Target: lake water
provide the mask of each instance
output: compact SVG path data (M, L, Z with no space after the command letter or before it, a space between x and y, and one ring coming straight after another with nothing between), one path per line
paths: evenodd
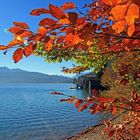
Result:
M74 85L70 84L1 84L0 87L0 140L63 140L66 138L71 136L92 125L95 125L102 119L101 116L95 115L90 115L87 110L80 113L79 114L73 104L65 103L60 103L59 100L65 97L49 94L53 91L57 91L62 92L68 95L73 95L81 98L85 98L88 94L80 90L74 90L68 89Z

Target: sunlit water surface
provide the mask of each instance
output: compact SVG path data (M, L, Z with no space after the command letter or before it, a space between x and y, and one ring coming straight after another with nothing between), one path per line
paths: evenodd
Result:
M68 89L74 85L70 84L1 84L0 87L0 140L63 140L66 138L71 136L92 125L95 125L102 119L101 116L95 115L90 115L87 110L80 113L79 114L73 104L63 103L58 102L60 99L66 97L49 94L53 91L63 92L68 95L76 96L84 99L87 95L87 93L80 90L74 90Z

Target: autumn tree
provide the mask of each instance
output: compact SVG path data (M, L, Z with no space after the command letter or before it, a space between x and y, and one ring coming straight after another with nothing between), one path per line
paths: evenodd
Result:
M100 112L105 113L110 111L113 115L125 111L129 112L127 116L118 124L114 125L107 121L105 121L106 127L106 133L111 137L113 136L117 139L138 139L140 133L140 129L139 125L140 121L139 114L140 116L140 99L139 92L140 70L139 66L140 58L140 11L139 13L140 4L140 0L95 0L90 3L83 6L84 10L78 9L73 2L65 3L60 7L50 4L49 5L48 9L44 8L36 9L32 10L30 14L34 16L39 16L42 14L49 15L49 17L43 18L39 23L39 27L35 33L31 31L26 22L13 22L14 26L8 30L13 34L14 38L7 46L1 45L0 50L4 50L5 53L13 48L17 47L13 54L13 59L16 63L24 57L28 57L33 54L42 56L49 62L55 61L60 62L63 60L71 60L76 61L78 65L71 69L65 68L62 70L65 72L79 72L87 70L99 71L107 65L104 70L104 74L102 77L102 83L109 86L110 90L105 93L98 94L99 91L93 90L93 95L84 100L71 97L60 101L73 102L80 112L87 108L89 108L90 113L94 114ZM55 92L54 94L65 96L63 93Z

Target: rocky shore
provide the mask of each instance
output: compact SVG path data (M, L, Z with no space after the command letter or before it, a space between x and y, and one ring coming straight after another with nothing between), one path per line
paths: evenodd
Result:
M77 134L74 136L68 138L65 140L109 140L109 138L105 133L104 135L104 130L105 126L102 122L101 124L94 126L88 128L78 134ZM122 114L115 116L109 120L116 122L116 123L120 121L125 114L125 112L122 113Z

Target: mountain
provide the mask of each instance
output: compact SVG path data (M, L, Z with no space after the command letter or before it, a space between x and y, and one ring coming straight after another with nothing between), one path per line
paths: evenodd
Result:
M49 75L41 73L35 72L30 72L19 69L10 69L6 67L0 67L0 83L72 83L73 81L73 79L68 77L55 75Z

